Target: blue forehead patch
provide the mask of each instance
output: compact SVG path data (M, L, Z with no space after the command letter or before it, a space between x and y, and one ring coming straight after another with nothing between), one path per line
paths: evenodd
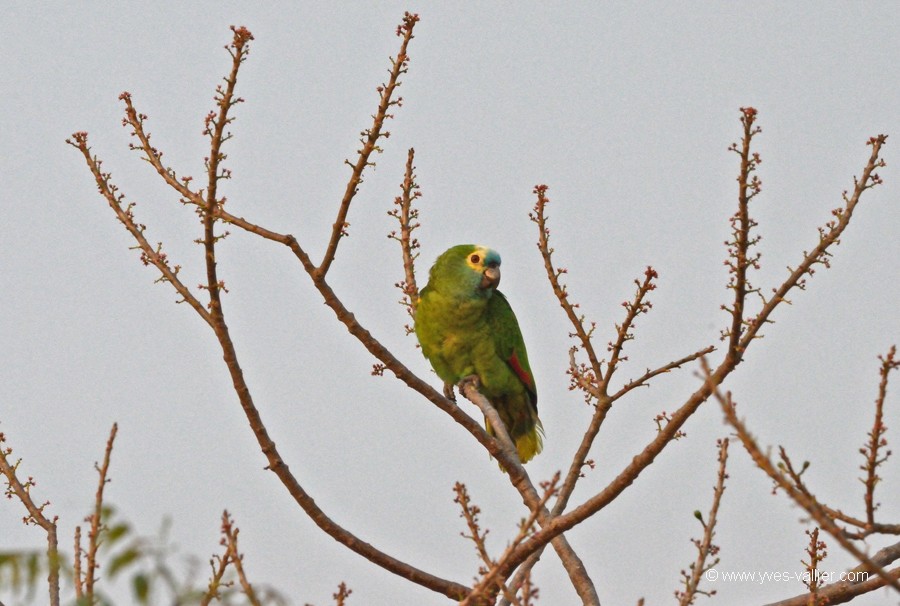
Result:
M483 247L485 251L484 254L485 255L484 262L485 265L495 264L500 265L501 263L501 257L499 253L492 249L485 247Z

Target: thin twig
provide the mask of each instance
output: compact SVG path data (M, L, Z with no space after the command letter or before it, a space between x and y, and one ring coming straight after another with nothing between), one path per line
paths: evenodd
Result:
M682 570L685 587L684 591L675 591L681 606L688 606L694 603L697 594L711 596L715 594L716 589L708 592L699 589L701 576L720 562L717 554L719 549L713 542L718 510L725 487L725 481L728 477L726 471L729 441L726 437L719 441L718 459L719 463L716 486L714 488L713 499L708 516L708 521L704 521L699 511L694 513L703 526L704 532L701 540L693 540L698 553L696 560L690 566L690 574ZM707 563L709 557L713 558L711 562Z
M554 266L552 256L554 249L549 244L550 230L547 225L546 206L550 201L546 194L549 187L545 185L535 185L533 192L537 197L533 211L529 216L532 221L537 224L539 237L538 248L541 253L546 273L554 293L574 329L574 334L589 360L591 369L598 381L602 381L603 377L601 362L594 349L591 337L595 328L595 324L591 323L590 328L585 328L585 318L575 311L579 306L570 302L567 287L560 282L560 277L568 271L564 268L558 268Z
M209 308L213 321L213 326L217 333L227 331L222 310L221 291L225 289L224 283L218 279L215 249L215 244L222 236L215 235L216 211L225 203L217 197L219 180L230 178L230 171L221 168L221 162L227 157L221 150L223 144L232 136L224 130L235 119L228 113L232 108L244 100L234 95L239 69L249 53L249 42L254 39L252 33L244 27L231 26L234 36L231 44L226 47L232 58L232 70L225 79L226 84L225 88L217 87L215 97L219 113L211 112L206 116L204 133L210 137L210 152L206 162L207 170L207 187L201 215L203 226L203 243L207 282L204 288L209 294Z
M539 506L530 512L529 517L520 524L519 532L497 560L483 576L480 582L473 588L473 592L459 606L469 606L475 604L474 598L485 593L485 590L493 584L497 584L504 594L504 602L519 606L520 602L514 595L515 591L499 580L501 570L505 568L505 561L513 554L515 550L532 532L541 515L541 511L546 509L546 505L550 498L557 494L560 475L558 471L549 482L542 483L543 492ZM528 596L532 594L535 589L523 587L523 598L527 600ZM528 579L530 584L530 570Z
M245 380L223 317L216 319L177 277L179 266L170 267L164 253L150 245L143 236L144 226L137 223L131 211L133 205L125 205L124 198L111 183L109 174L101 172L99 159L92 155L87 145L87 133L78 132L69 143L81 151L101 191L118 217L135 239L142 251L142 260L157 267L164 281L171 283L184 300L212 327L219 341L238 398L262 452L267 458L267 469L273 471L297 503L320 528L339 542L377 565L406 579L457 600L468 594L468 587L423 571L385 553L362 540L332 520L303 488L285 463L268 433ZM369 334L343 306L322 278L318 276L318 269L292 236L278 234L231 215L224 210L221 201L210 204L216 199L207 192L207 198L189 189L190 177L177 177L174 171L161 163L162 153L151 146L149 134L144 131L145 116L133 108L130 95L123 93L122 98L126 105L126 122L140 143L133 145L181 197L181 202L196 206L210 220L221 220L266 238L278 241L290 248L300 261L327 303L358 338L371 339ZM453 404L411 373L390 355L392 363L388 365L395 372L408 377L430 399L446 410L486 445L489 438L479 424L463 413ZM231 120L226 113L235 102L222 102L220 116L214 119L215 124L227 124ZM211 294L218 292L220 285L215 275L210 278L208 270L207 288ZM214 127L210 135L223 141L231 135ZM403 27L411 28L415 21L414 16L407 14ZM247 42L249 33L239 28L234 32ZM207 234L203 244L215 243L217 236ZM219 145L211 158L222 158ZM374 341L377 351L387 353L383 346ZM233 62L231 80L237 78L233 68L241 62ZM215 174L225 178L225 174L219 169Z
M608 350L612 353L607 366L606 375L601 382L601 393L606 393L613 374L617 370L619 362L627 360L623 353L625 343L634 339L632 329L635 321L639 315L647 313L652 308L652 304L646 300L647 295L657 287L653 281L659 276L653 268L648 266L645 272L643 281L639 280L634 281L637 287L633 301L622 302L622 306L626 309L626 316L621 325L616 325L616 343L609 343Z
M498 591L502 592L508 599L513 599L502 580L497 580L492 573L496 568L496 563L489 554L487 549L486 540L489 530L482 530L479 519L481 511L479 507L472 502L465 485L457 481L453 488L456 495L454 502L460 505L461 511L460 517L465 519L470 534L460 533L464 538L470 539L474 543L478 556L482 563L479 569L481 579L466 598L461 602L459 606L469 606L492 603Z
M332 596L335 601L335 606L345 606L346 601L348 597L352 594L352 590L347 586L345 582L341 582L338 587L338 591L334 594Z
M789 496L815 520L819 527L827 532L846 550L857 559L866 570L880 577L884 582L900 592L900 583L852 543L844 534L842 530L822 508L814 496L798 489L792 480L774 464L758 445L742 421L738 418L729 392L723 395L716 384L713 390L713 394L719 402L729 425L734 428L738 437L756 465L763 471ZM704 374L708 380L711 375L708 365L702 360ZM790 463L783 454L782 461L786 464Z
M413 37L413 30L419 19L418 15L407 12L404 16L403 22L397 29L397 35L403 39L396 59L392 59L392 67L388 82L378 87L380 101L371 127L362 133L362 146L358 151L358 158L355 164L346 161L352 168L351 176L347 184L324 256L316 271L317 278L324 279L334 259L340 239L347 235L347 217L350 205L359 188L365 168L373 164L369 159L372 153L381 151L378 142L380 138L390 136L389 132L382 132L385 120L393 116L387 112L393 106L401 106L402 98L392 99L395 89L400 86L400 76L408 71L409 56L406 48Z
M826 600L829 605L849 602L858 596L875 590L885 586L885 580L877 575L870 575L862 565L845 573L844 578L835 582L819 588L818 595L820 601ZM883 568L900 559L900 541L880 550L870 557L871 561ZM767 606L807 606L809 594L804 593L785 600L770 604ZM900 579L900 566L886 571L888 575L895 579Z
M855 180L853 195L844 195L845 207L833 210L834 219L821 228L818 245L805 255L800 264L776 291L774 296L766 301L761 310L753 319L742 323L741 338L731 355L727 354L700 388L693 393L670 418L650 443L646 445L606 487L569 512L555 517L520 547L520 559L512 558L511 563L517 565L558 534L566 531L585 520L607 505L632 483L678 433L683 425L710 396L712 392L735 368L752 341L760 336L759 331L779 305L787 301L786 295L795 288L804 288L804 278L812 274L814 265L827 263L830 248L839 242L840 236L846 228L854 210L865 191L881 184L883 180L873 171L885 165L878 155L887 138L884 134L870 139L867 144L873 148L861 178ZM755 243L754 238L739 238L739 246L743 247L742 257L746 266L749 258L747 249ZM752 178L747 176L748 165L743 162L740 179L752 184ZM742 288L745 294L756 290L746 284ZM733 263L736 253L730 247L729 256ZM732 321L737 312L731 308ZM743 115L752 108L744 108Z
M625 320L621 324L616 326L617 331L616 342L609 344L608 348L612 355L607 367L605 376L597 372L590 355L591 364L590 368L580 369L576 367L573 359L570 365L570 374L577 383L587 383L581 387L596 399L595 410L590 423L573 458L553 510L553 515L558 515L564 511L579 479L582 477L588 454L612 405L616 398L608 395L609 383L620 362L626 359L622 354L625 343L633 338L631 330L637 315L648 312L652 305L644 297L655 288L653 281L657 276L656 271L649 266L645 272L643 281L635 280L637 288L633 301L622 303L627 311ZM536 210L540 227L543 223L545 202L536 204ZM546 231L540 243L540 249L546 249L550 231ZM584 337L590 342L594 327ZM589 374L586 381L582 381L586 370ZM559 288L554 283L554 292ZM569 356L575 356L572 351Z
M240 584L246 597L253 606L261 606L256 594L246 576L243 566L243 556L238 549L238 538L239 530L234 524L227 511L223 512L222 521L222 525L223 543L226 547L226 552L234 566L237 573Z
M680 368L686 364L702 357L708 355L716 350L715 346L709 346L684 357L652 370L648 369L644 375L630 381L626 384L617 392L610 397L610 400L616 401L635 388L645 386L649 380L659 375L668 373L672 370Z
M885 463L892 451L887 451L884 455L880 455L880 449L888 445L884 435L887 429L883 421L883 408L886 397L888 381L890 372L900 367L900 360L895 359L897 346L893 346L885 357L879 357L881 362L879 387L873 426L868 435L870 440L860 451L866 458L865 465L860 468L867 473L863 482L865 486L864 498L866 513L866 528L874 528L875 524L874 515L878 505L874 500L874 491L881 478L877 473L878 467Z
M568 290L559 278L568 271L564 268L555 268L552 261L553 248L549 244L550 235L546 207L549 202L546 185L536 185L533 191L537 199L529 217L538 227L538 248L542 256L547 277L554 293L574 329L570 336L578 338L579 346L570 349L570 389L578 388L585 393L585 400L595 408L592 418L576 451L551 512L551 516L558 516L565 510L578 481L584 474L584 466L592 466L587 457L613 403L632 389L645 384L653 377L679 367L715 349L710 347L658 368L629 383L613 396L608 393L610 381L620 362L626 359L622 353L625 343L633 338L632 329L637 316L648 311L652 305L644 297L655 288L653 281L658 275L650 266L645 272L643 281L635 280L637 287L634 299L623 303L627 311L625 320L616 327L616 340L607 347L612 354L604 375L603 362L598 357L593 347L592 337L596 327L594 322L586 329L584 317L576 312L579 305L570 301ZM512 588L519 587L530 570L540 558L543 549L537 549L520 567L511 583ZM575 355L579 347L585 350L589 364L578 364Z
M489 530L482 531L479 522L480 508L472 503L466 485L460 482L456 482L453 489L456 494L454 502L460 505L461 512L460 517L464 518L468 527L470 534L460 533L463 537L471 540L474 544L478 555L482 562L489 567L494 564L487 552L486 539Z
M518 489L530 511L536 512L538 521L542 527L553 524L553 516L542 503L537 493L517 455L515 446L497 412L486 398L477 390L477 381L473 376L462 381L459 386L460 393L479 407L484 416L495 431L495 442L499 444L499 450L503 455L500 462L513 484ZM551 542L569 576L573 586L585 605L600 604L595 587L582 561L561 533L556 533ZM521 541L498 566L498 574L503 578L508 577L522 561L520 553L525 541ZM540 548L539 544L524 555L526 556Z
M744 308L746 295L753 290L748 280L748 271L752 268L758 268L759 255L750 255L750 248L759 241L759 237L751 238L751 230L758 224L749 215L749 202L761 192L761 182L756 175L752 175L761 161L758 153L751 153L751 145L753 137L761 132L761 128L755 125L757 110L751 107L741 108L741 122L744 130L740 148L733 143L730 150L738 153L741 159L738 181L738 210L731 219L732 231L732 240L727 243L729 247L729 259L726 263L731 274L729 286L734 292L734 301L730 309L732 320L730 329L723 335L729 338L726 356L739 363L744 351L740 338L745 325L745 315Z
M825 579L820 576L819 569L819 563L828 556L825 542L819 540L819 528L817 527L811 531L807 530L806 533L809 537L809 542L806 552L810 562L800 561L806 566L806 577L803 581L805 585L809 588L808 606L823 606L829 602L820 600L819 591L825 584Z
M88 547L86 555L85 588L85 596L92 601L94 597L94 585L97 579L95 573L99 566L97 562L97 554L102 541L100 534L105 528L102 521L103 511L104 489L109 480L107 476L114 440L117 433L117 423L113 423L105 449L103 460L101 465L94 464L99 476L97 489L95 495L94 511L85 521L90 523L88 534Z
M212 317L203 305L191 292L178 277L180 265L171 265L160 243L154 248L144 235L145 226L137 222L133 211L135 203L126 203L124 194L118 193L118 187L112 182L110 173L101 171L102 161L91 153L91 149L88 145L88 134L84 132L76 132L66 141L81 152L94 178L100 194L106 199L110 207L135 240L142 253L141 260L146 265L152 264L162 274L158 281L169 282L181 297L180 301L187 302L208 325L213 326ZM122 95L130 106L130 95L123 93Z
M874 171L886 165L880 154L881 149L886 142L887 135L880 134L869 139L867 143L872 149L867 163L862 172L862 178L854 178L853 194L843 193L844 206L835 209L831 212L834 218L819 228L819 243L809 252L804 252L804 257L795 270L789 267L790 275L779 287L773 290L773 296L767 300L760 311L753 319L748 321L737 348L741 352L746 350L751 341L759 337L759 332L764 324L770 322L769 318L777 307L784 302L788 302L787 295L795 288L805 289L807 277L815 274L814 266L819 264L829 268L830 248L840 243L840 238L847 227L862 196L866 191L882 184L882 178Z
M225 582L224 577L231 562L231 556L230 551L226 549L225 553L221 555L216 554L209 562L212 572L208 585L207 590L200 600L200 606L209 606L212 600L220 598L219 591L220 587L229 586L231 582Z
M398 207L387 213L398 220L400 231L399 236L395 230L387 236L399 242L401 249L405 279L396 285L402 292L401 304L405 306L411 318L415 318L418 301L418 288L416 280L414 263L419 254L415 252L419 247L418 239L412 237L412 232L421 226L418 222L418 210L413 205L414 201L421 196L414 171L414 148L409 148L403 183L401 185L401 195L395 198L394 204ZM407 324L406 329L407 334L411 334L414 329Z
M83 551L81 545L81 526L76 526L74 536L73 580L77 599L82 599L84 591L84 581L81 566Z
M37 484L31 476L23 483L17 476L17 472L21 459L14 464L10 464L8 457L12 452L11 448L3 446L5 435L0 431L0 473L4 476L7 486L4 494L10 499L15 498L25 506L28 515L23 517L23 522L27 525L40 526L47 534L47 554L49 570L48 577L48 589L51 606L60 606L60 564L58 546L57 527L58 515L49 520L44 514L44 509L50 504L48 500L39 506L31 499L30 490Z

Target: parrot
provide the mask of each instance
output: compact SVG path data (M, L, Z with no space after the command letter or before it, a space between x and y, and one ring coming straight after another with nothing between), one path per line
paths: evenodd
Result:
M419 293L415 315L414 330L424 355L444 385L444 395L454 400L453 386L473 374L479 380L481 392L496 410L516 448L520 462L525 463L541 452L543 445L543 427L537 413L537 393L522 334L516 317L507 299L499 290L501 257L495 250L481 245L464 244L451 247L439 256L430 270L427 284ZM485 426L488 435L495 435L494 429L486 417Z

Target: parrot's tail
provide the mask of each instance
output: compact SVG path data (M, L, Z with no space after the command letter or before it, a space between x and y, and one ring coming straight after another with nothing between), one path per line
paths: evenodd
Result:
M528 462L535 456L541 452L543 448L543 437L544 433L542 425L539 419L535 418L535 424L531 431L516 439L516 446L520 460L523 464Z
M530 429L520 436L514 437L516 448L520 461L524 464L528 462L543 450L543 444L544 430L539 418L535 413L533 417L534 423ZM485 419L486 430L489 435L494 436L495 432L488 419Z

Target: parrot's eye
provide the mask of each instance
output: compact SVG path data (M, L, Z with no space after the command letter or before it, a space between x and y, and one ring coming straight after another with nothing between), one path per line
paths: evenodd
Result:
M470 256L470 261L474 264L478 264L481 260L479 255L478 254L474 254Z

